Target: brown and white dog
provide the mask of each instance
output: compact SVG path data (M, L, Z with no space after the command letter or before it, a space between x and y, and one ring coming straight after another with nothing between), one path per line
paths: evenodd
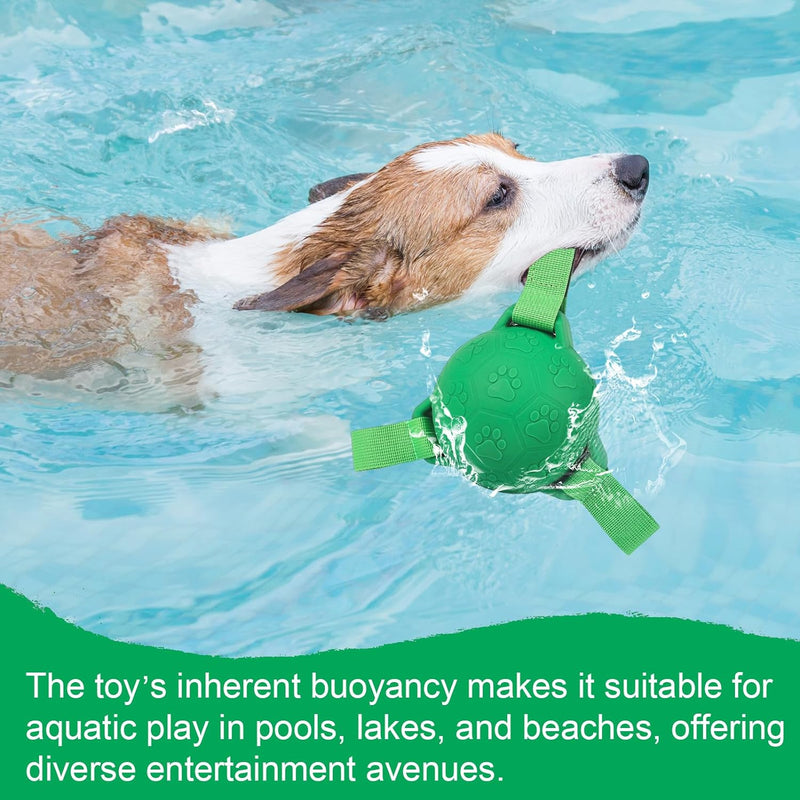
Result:
M39 228L17 225L0 228L0 371L55 377L97 360L124 361L126 355L145 352L168 359L202 347L192 332L205 304L243 310L291 310L322 314L360 314L383 316L444 302L470 291L520 286L530 265L546 252L559 247L577 247L574 274L585 271L609 252L623 248L638 220L649 177L647 160L637 155L600 155L546 163L521 155L512 142L496 133L420 145L375 172L333 180L312 189L310 206L259 232L233 240L201 226L143 217L114 217L96 231L69 239L54 239Z

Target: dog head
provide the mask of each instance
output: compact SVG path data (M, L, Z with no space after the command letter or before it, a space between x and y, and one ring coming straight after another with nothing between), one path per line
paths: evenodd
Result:
M468 291L519 286L525 279L529 265L549 251L563 247L577 248L572 275L585 271L607 254L624 246L637 223L649 180L648 160L638 155L598 155L555 162L539 162L518 152L513 142L495 133L421 145L397 158L375 173L347 176L312 188L310 199L324 199L326 215L279 250L272 265L279 288L238 301L236 309L297 310L320 314L376 313L381 315L446 301Z

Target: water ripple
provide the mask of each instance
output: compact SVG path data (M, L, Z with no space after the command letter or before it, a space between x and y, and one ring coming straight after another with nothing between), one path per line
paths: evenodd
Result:
M222 219L241 235L302 206L310 185L339 174L368 170L421 141L500 127L532 154L548 160L599 151L644 152L652 161L651 188L641 229L626 250L572 287L569 310L577 347L600 382L601 430L615 473L651 509L663 528L636 556L624 560L577 505L542 496L494 496L424 462L366 475L351 471L348 429L405 418L424 396L444 361L464 340L488 328L514 296L474 298L380 324L217 310L208 316L220 350L201 365L220 390L178 403L146 367L122 371L110 363L68 384L0 374L0 579L94 630L121 638L199 651L245 655L363 646L538 614L633 610L722 622L762 633L800 636L796 486L800 475L800 324L796 310L800 289L800 164L797 160L800 11L787 1L683 4L667 10L652 2L462 2L457 16L446 3L349 3L210 0L203 3L63 1L0 8L0 125L7 167L0 176L1 209L42 219L55 234L123 212Z

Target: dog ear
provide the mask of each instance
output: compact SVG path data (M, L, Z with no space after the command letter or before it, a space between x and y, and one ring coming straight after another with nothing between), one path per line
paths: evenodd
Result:
M303 310L335 291L339 287L335 285L341 269L351 255L352 251L334 253L317 261L274 290L244 298L235 303L234 310L289 311Z
M346 314L361 310L369 316L387 316L397 293L405 289L405 283L401 253L384 244L337 252L315 262L282 285L269 292L244 298L233 305L236 310L299 311L320 314Z
M320 183L312 187L309 191L308 198L310 204L326 198L350 187L356 183L370 176L373 173L358 173L339 177Z

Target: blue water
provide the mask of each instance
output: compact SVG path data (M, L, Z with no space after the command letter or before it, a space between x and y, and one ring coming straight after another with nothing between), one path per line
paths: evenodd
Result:
M540 496L493 496L424 463L359 476L350 471L348 428L402 419L421 398L449 354L466 338L487 328L514 296L480 298L376 323L218 311L241 364L223 393L200 410L151 414L123 401L149 392L147 381L77 399L5 378L0 395L0 580L94 631L120 638L210 653L273 654L375 644L528 616L599 611L635 612L716 621L764 634L800 637L800 459L800 12L789 0L683 3L666 12L658 2L352 2L13 0L0 8L0 209L40 218L68 217L93 226L120 211L226 220L237 234L253 232L303 205L309 185L336 175L374 168L419 142L499 128L529 153L548 160L601 151L643 152L652 160L652 181L641 228L627 248L573 286L569 308L577 346L601 382L604 438L615 472L660 521L663 528L631 558L621 554L578 505Z

